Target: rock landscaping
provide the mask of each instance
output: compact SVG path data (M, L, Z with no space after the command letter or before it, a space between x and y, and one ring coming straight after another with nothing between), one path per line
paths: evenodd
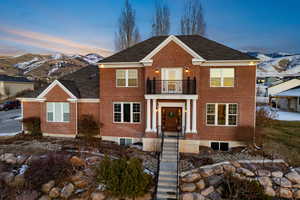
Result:
M136 148L124 147L118 145L110 142L99 141L99 146L87 145L83 144L79 146L80 140L68 140L44 138L35 139L29 142L27 138L23 139L18 139L14 140L2 141L0 143L0 165L0 200L39 200L64 199L79 200L83 199L90 200L115 200L122 199L113 196L106 190L105 186L97 181L96 167L103 159L106 154L112 159L136 157L142 161L143 168L145 172L154 177L155 176L157 161L155 153L144 152ZM33 163L41 163L40 168L43 168L43 160L50 157L51 153L59 158L62 157L67 160L70 164L67 171L60 171L65 174L52 175L47 177L47 181L40 184L35 184L35 187L31 187L27 174L30 168ZM151 200L155 189L151 188L143 197L134 198L137 200ZM45 177L42 173L40 177L33 177L35 182L44 180ZM50 171L57 166L47 166ZM44 173L50 173L48 170Z
M224 191L227 181L227 176L229 175L241 181L249 181L249 183L256 183L261 187L264 194L273 198L300 199L300 168L293 168L287 164L282 160L240 160L242 161L223 162L211 165L207 165L188 171L182 172L180 176L180 180L181 200L200 200L205 199L218 200L224 199Z

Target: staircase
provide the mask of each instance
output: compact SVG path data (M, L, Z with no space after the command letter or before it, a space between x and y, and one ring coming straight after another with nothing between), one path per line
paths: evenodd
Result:
M174 137L174 134L169 134L173 136L173 137L168 137L168 136L167 132L166 135L164 139L162 139L162 148L159 165L158 181L157 186L156 200L170 200L177 199L178 197L178 162L179 158L178 147L178 138Z

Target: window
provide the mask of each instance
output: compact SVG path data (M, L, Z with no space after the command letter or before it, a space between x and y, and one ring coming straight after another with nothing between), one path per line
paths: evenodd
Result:
M238 109L237 104L227 104L221 103L219 104L207 104L206 107L206 117L207 125L214 125L229 126L233 126L237 125L237 121Z
M138 71L135 69L132 69L128 70L116 70L116 86L119 87L137 87L138 85Z
M229 144L226 142L211 142L211 148L214 150L228 151L229 149Z
M119 144L123 146L127 146L132 144L132 139L130 138L120 138L119 140Z
M69 122L70 120L70 112L69 103L53 102L48 102L47 105L47 121L50 122Z
M113 105L114 111L114 122L127 123L136 123L140 122L140 118L141 112L140 103L126 102L117 102L119 103L114 103L114 107Z
M234 87L234 68L211 68L210 71L210 87Z

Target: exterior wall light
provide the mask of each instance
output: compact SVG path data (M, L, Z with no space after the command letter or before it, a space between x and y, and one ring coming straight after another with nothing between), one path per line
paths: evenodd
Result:
M190 71L188 67L185 67L185 73L189 73Z
M156 74L159 74L160 72L158 68L156 68L155 71Z

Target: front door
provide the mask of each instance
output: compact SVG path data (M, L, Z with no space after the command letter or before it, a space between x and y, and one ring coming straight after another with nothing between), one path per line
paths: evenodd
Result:
M164 131L181 131L182 123L182 108L178 107L163 107L162 110L162 127Z

